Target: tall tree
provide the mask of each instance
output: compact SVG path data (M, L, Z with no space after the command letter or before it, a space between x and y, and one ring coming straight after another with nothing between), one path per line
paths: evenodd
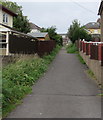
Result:
M81 24L77 21L79 20L75 20L72 22L72 26L71 24L68 30L68 33L67 34L70 39L74 44L76 40L82 39L83 40L84 39L88 41L92 40L91 39L91 35L89 35L84 27L80 25Z
M28 21L27 16L23 16L22 13L19 13L17 17L15 17L13 21L13 26L15 30L16 28L16 30L21 32L26 33L30 32L30 28L29 19Z
M0 2L6 7L17 14L18 14L18 16L13 18L13 28L16 30L21 32L26 33L30 32L30 26L29 21L27 17L28 16L24 16L22 10L22 6L19 6L16 2L6 1L7 0Z

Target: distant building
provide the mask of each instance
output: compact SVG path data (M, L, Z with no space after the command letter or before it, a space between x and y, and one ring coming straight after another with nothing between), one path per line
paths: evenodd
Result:
M47 32L34 32L32 33L27 33L30 35L36 38L41 41L48 40L50 40L50 38Z
M69 43L70 41L67 35L68 34L60 34L58 35L62 36L63 41L63 45L65 45Z
M99 42L100 40L100 36L101 32L100 25L99 21L97 22L90 22L85 25L85 27L89 34L91 34L93 39L92 40L96 42Z
M101 17L101 41L103 41L103 0L102 0L100 5L98 15L102 16Z
M16 17L17 15L17 14L7 8L0 4L0 24L4 24L2 25L4 26L0 25L0 27L1 27L8 26L6 27L11 27L12 29L13 25L13 17Z
M89 22L91 23L87 23L85 26L86 30L87 28L88 33L93 35L94 34L101 34L100 27L100 26L99 22Z
M28 23L30 24L31 32L32 33L36 32L40 32L41 28L33 23L32 22Z

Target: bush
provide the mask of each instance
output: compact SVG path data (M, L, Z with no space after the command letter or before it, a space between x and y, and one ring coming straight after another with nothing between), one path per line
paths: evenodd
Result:
M42 58L35 58L31 57L27 59L19 59L17 62L10 64L4 68L3 67L2 76L3 85L2 88L2 102L3 112L3 116L5 116L16 106L25 95L31 92L31 87L40 77L43 73L47 70L48 66L54 58L57 53L60 49L62 47L58 46L50 53L50 55L45 56Z
M77 53L77 49L75 44L72 44L68 45L66 49L67 51L67 53Z

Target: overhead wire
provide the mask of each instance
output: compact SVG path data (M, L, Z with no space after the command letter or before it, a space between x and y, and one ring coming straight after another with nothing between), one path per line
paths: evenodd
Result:
M94 14L96 13L91 10L83 6L77 2L73 0L70 1L73 1L73 3L84 9L89 11L90 13Z

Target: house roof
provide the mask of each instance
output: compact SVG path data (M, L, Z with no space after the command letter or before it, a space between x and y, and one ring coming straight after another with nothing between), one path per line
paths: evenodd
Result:
M103 10L103 0L102 0L99 8L98 15L102 15L101 14Z
M101 18L98 18L97 22L100 23L101 23Z
M30 37L36 40L39 40L37 38L27 34L13 30L9 28L5 28L7 27L3 28L0 28L0 31L1 33L6 32L10 32L18 34L26 37Z
M63 35L67 35L67 33L60 33L58 34L62 36Z
M97 22L91 22L85 25L86 30L87 29L99 29L100 28L100 24Z
M4 11L12 16L16 16L15 17L18 15L4 6L0 4L0 10L1 8L3 12Z
M0 25L10 29L15 30L13 28L4 24L0 23Z
M45 38L47 34L48 36L48 33L46 32L35 32L33 33L27 33L30 35L34 37L41 38Z
M41 28L33 23L32 22L28 23L30 24L30 28L33 29L41 30Z

